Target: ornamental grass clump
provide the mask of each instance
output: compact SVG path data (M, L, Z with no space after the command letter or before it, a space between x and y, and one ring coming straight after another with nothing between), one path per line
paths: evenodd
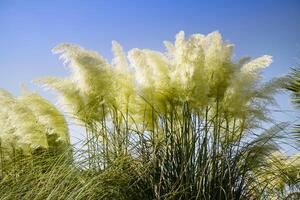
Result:
M67 124L62 113L49 102L36 93L26 91L24 95L16 98L11 94L3 89L0 89L0 102L1 106L0 113L0 124L1 128L0 139L0 170L2 178L12 173L11 168L14 174L23 173L22 165L25 167L31 166L33 170L33 157L37 156L50 157L63 154L70 149L70 141ZM19 172L18 166L21 168Z
M61 58L71 71L68 77L48 77L38 78L35 82L55 92L63 112L75 123L84 127L86 137L78 144L73 146L72 155L59 153L49 157L39 154L34 159L49 167L43 168L33 180L29 178L35 174L34 165L29 174L18 178L11 176L2 182L3 191L9 190L3 183L11 181L14 188L28 198L41 199L201 199L250 199L283 198L298 190L299 176L297 172L299 168L298 156L289 158L282 153L278 143L294 136L283 132L290 124L280 123L267 130L261 129L263 123L270 122L269 109L275 102L274 95L286 83L287 78L279 78L263 83L262 70L271 64L273 57L266 55L253 59L246 57L233 60L233 45L222 39L220 33L214 32L207 35L195 34L186 38L184 32L179 32L176 36L175 43L165 42L166 52L160 52L147 49L130 49L126 55L118 42L112 42L114 57L111 63L97 53L73 44L61 44L54 48L52 52L60 54ZM20 128L22 137L26 137L26 150L31 151L37 147L43 147L47 153L51 143L52 149L61 148L70 144L69 133L64 116L53 106L35 93L27 93L19 98L14 98L2 91L0 100L2 105L9 105L15 108L0 112L2 132L0 138L13 133L8 137L16 144L21 145L15 121L6 120L12 113L19 116L15 120L21 120L24 111L30 113L27 125ZM40 185L39 190L24 188L16 189L18 185L26 182ZM17 194L6 192L7 199L18 198Z

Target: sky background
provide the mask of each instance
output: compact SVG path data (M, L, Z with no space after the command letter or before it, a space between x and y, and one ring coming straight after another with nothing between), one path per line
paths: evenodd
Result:
M140 48L148 48L156 50L164 50L162 41L166 40L173 41L176 33L183 29L187 35L195 33L206 34L216 30L220 31L224 38L235 45L235 53L234 57L245 56L257 57L266 54L272 55L274 60L273 64L263 72L267 80L288 73L290 67L295 67L300 61L300 0L223 0L192 1L186 0L179 1L173 0L100 0L96 1L88 0L74 0L70 1L60 0L0 0L0 87L5 88L15 94L19 94L21 84L26 84L32 89L37 89L29 82L33 79L43 76L66 76L68 72L56 55L51 54L51 49L58 44L64 42L76 43L88 49L96 50L110 61L112 57L111 48L111 41L116 40L122 44L125 51L135 47ZM292 108L286 95L279 95L277 99L282 109L290 111L275 115L280 120L292 119L293 115ZM52 99L48 94L44 94L48 98Z

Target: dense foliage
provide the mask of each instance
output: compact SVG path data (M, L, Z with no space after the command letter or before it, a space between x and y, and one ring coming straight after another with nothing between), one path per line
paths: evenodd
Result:
M63 115L51 104L35 93L26 92L23 96L16 98L2 89L0 94L1 160L2 183L0 183L3 199L195 199L279 199L296 197L299 186L299 173L300 165L298 155L286 156L281 152L278 143L292 138L297 143L297 135L282 132L288 127L287 123L274 124L270 129L265 130L261 128L263 123L271 121L268 108L275 104L274 95L286 82L288 78L279 78L266 82L262 82L261 70L271 64L272 58L266 55L255 59L244 57L236 60L232 59L233 45L223 40L218 31L207 35L195 34L186 39L182 31L176 35L175 43L165 42L166 52L161 52L145 49L132 49L125 55L121 47L117 42L113 42L114 59L110 63L97 53L72 44L61 44L52 50L60 55L70 70L70 75L64 78L52 77L44 77L34 81L56 93L60 104L65 114L85 129L86 136L80 145L70 146L68 127Z

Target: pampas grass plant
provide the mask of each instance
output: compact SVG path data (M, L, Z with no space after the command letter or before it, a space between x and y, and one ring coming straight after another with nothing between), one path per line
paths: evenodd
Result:
M262 123L271 122L268 109L275 104L274 94L279 91L286 82L286 78L279 78L266 82L262 82L261 70L271 64L272 58L267 55L254 59L244 57L236 60L232 59L233 45L222 39L220 33L214 32L207 35L195 34L186 39L183 31L176 35L175 43L164 42L167 52L159 52L147 49L131 49L126 56L119 43L113 41L114 57L111 64L96 52L87 50L74 44L61 44L54 48L52 52L60 54L70 71L69 77L44 77L33 81L55 92L63 112L74 122L84 127L86 137L77 145L71 145L66 121L60 111L36 93L27 92L23 96L15 98L3 89L0 95L1 110L0 115L1 179L0 186L1 192L0 199L212 199L281 199L297 195L299 184L299 156L287 157L280 150L279 142L295 136L282 132L290 125L286 123L275 124L271 129L263 130Z

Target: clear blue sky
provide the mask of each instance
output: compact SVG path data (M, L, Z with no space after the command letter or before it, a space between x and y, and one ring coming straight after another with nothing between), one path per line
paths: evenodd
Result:
M125 50L135 47L163 50L162 40L174 40L174 36L178 31L183 30L188 34L197 33L205 34L218 29L224 38L235 44L235 56L249 55L255 57L265 54L273 55L274 63L264 72L267 79L288 73L289 67L295 66L300 61L300 0L243 0L238 1L228 0L189 1L163 0L100 0L96 1L88 0L74 0L70 1L58 0L0 0L0 87L7 89L15 94L19 94L19 86L23 83L29 84L32 79L47 75L63 76L67 74L67 70L63 66L56 55L52 55L51 48L62 42L72 42L97 51L110 60L111 56L111 40L117 40L122 44ZM288 99L281 95L278 99L281 106L290 109Z

